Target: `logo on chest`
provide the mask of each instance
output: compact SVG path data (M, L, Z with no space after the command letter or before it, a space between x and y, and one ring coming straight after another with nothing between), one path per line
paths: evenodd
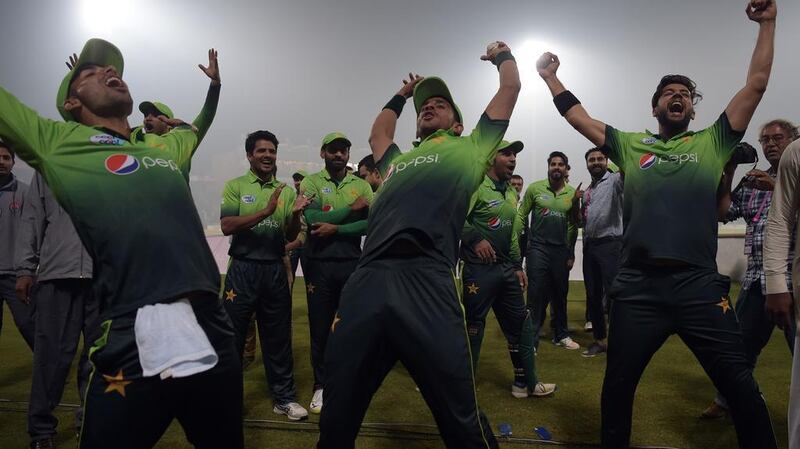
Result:
M495 199L488 202L487 203L487 207L492 208L494 208L500 206L503 202L504 201L499 199Z
M141 167L139 162L134 156L123 154L115 154L107 157L105 160L105 168L110 172L117 175L127 175L135 172Z
M89 141L96 144L105 145L118 145L116 146L122 145L126 142L125 140L108 134L98 134L90 137Z
M321 189L322 194L330 194L332 193L332 189L331 188L326 186Z
M396 164L391 164L385 177L384 182L388 181L393 175L404 171L410 168L414 168L431 164L439 164L439 153L423 156L418 156L404 162L400 162Z
M255 196L253 195L245 195L241 196L241 201L246 204L251 204L255 203Z

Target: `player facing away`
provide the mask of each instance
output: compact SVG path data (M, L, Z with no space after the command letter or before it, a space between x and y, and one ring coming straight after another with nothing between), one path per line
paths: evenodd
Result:
M730 279L718 274L715 259L717 248L717 190L724 166L742 137L767 87L773 58L776 6L774 1L761 0L747 5L747 16L760 27L745 86L737 93L714 124L698 133L688 130L699 94L690 78L679 75L669 75L662 78L651 100L652 112L659 122L659 133L623 132L592 118L556 76L560 60L554 55L546 52L537 63L537 70L551 91L556 107L571 125L598 147L602 147L625 174L624 197L624 231L621 267L609 293L612 302L607 365L602 394L602 444L604 448L628 448L630 438L633 400L637 384L651 357L671 334L677 334L692 351L720 392L728 398L740 448L775 449L776 443L766 405L753 376L745 354L739 325L728 298Z
M452 449L498 447L487 420L478 407L464 314L456 287L455 269L459 240L472 195L480 185L506 129L520 89L518 69L508 46L499 42L490 45L482 59L493 62L499 69L500 87L470 135L462 137L463 120L445 83L439 78L423 78L413 75L377 116L370 135L370 147L385 181L370 207L367 237L359 266L349 279L343 291L340 306L332 325L325 356L325 405L321 414L319 448L352 448L370 401L385 377L399 359L414 379L432 412L446 446ZM402 154L393 140L396 122L407 99L413 96L417 116L417 141L411 151Z
M86 396L84 420L80 438L80 448L146 448L154 446L173 419L177 418L191 443L197 448L243 447L241 366L234 345L233 327L218 298L220 276L184 176L197 143L196 131L177 119L168 122L174 129L164 135L133 135L128 120L133 103L127 84L122 79L123 59L119 49L104 40L92 39L86 43L73 69L64 77L57 95L57 106L65 122L44 119L0 87L0 136L15 147L18 155L42 175L61 205L71 217L82 242L94 261L94 293L102 304L102 334L89 354L94 367Z

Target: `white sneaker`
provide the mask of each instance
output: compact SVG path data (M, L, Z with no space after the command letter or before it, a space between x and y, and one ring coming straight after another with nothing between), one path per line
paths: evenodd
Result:
M555 393L558 389L556 384L538 382L533 390L530 394L536 397L544 397L549 396Z
M555 346L560 346L565 348L566 349L571 350L575 350L580 349L580 345L574 341L573 341L571 337L568 336L559 341L554 343Z
M532 391L528 390L527 386L522 386L522 387L512 384L511 392L512 396L519 399L533 396L536 397L544 397L552 395L557 389L557 384L550 384L539 382Z
M587 321L585 324L584 329L584 331L589 331L593 330L593 325L591 321Z
M323 389L318 389L314 391L311 402L309 408L309 412L316 414L320 414L323 406Z
M305 419L308 417L308 411L304 408L297 402L290 402L283 404L275 404L273 408L273 412L277 414L282 414L287 416L289 420L293 421L297 421Z

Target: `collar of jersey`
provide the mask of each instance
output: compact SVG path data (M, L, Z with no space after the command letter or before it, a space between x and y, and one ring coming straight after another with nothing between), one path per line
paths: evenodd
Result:
M268 185L273 186L277 184L277 179L273 176L270 181L264 182L250 169L247 173L249 183L253 183L257 182L262 183L262 181L264 185Z
M661 136L646 129L645 133L652 137L654 137L664 142L669 142L669 141L684 137L685 136L690 136L694 134L696 132L689 130L688 130L682 133L678 134L674 136L670 139L666 141L662 140Z
M504 193L496 189L497 186L496 183L490 176L489 178L488 174L484 176L483 185L490 188L495 191L499 193ZM505 190L507 191L509 186L507 184Z
M356 178L353 174L347 172L345 176L337 185L343 185L351 181ZM334 182L333 178L332 178L327 170L324 167L318 174L324 179L329 181Z
M447 130L439 129L424 139L425 140L411 142L415 148L418 147L432 138L444 135L447 135L451 137L458 137L453 131L449 129Z
M127 138L123 135L113 130L106 128L102 126L91 126L90 128L100 131L123 140L130 143L136 139L140 140L144 140L144 135L140 132L143 127L136 127L131 129L130 138Z

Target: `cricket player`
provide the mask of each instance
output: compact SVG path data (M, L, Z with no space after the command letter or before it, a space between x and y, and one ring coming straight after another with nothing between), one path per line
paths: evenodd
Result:
M540 327L543 325L548 303L551 307L553 333L552 338L553 344L569 350L579 349L580 345L571 338L567 325L567 299L569 284L569 273L574 263L574 249L577 236L577 212L579 205L575 199L576 189L566 183L569 164L568 158L563 152L554 151L547 157L548 178L529 184L519 208L520 221L527 220L530 214L530 240L527 257L527 268L530 287L527 292L528 296L528 306L531 310L535 345L538 349Z
M40 173L61 205L71 217L82 242L94 261L94 293L101 303L102 334L89 353L94 369L87 391L80 448L148 448L154 446L174 418L178 419L190 443L199 448L243 447L241 369L231 324L218 298L220 277L184 176L198 139L192 127L176 119L166 121L174 130L162 136L149 134L133 135L128 120L134 103L123 77L124 62L119 49L104 40L94 39L87 41L76 62L59 87L56 105L65 122L46 120L0 87L0 136L16 149L18 156Z
M535 371L533 322L524 302L523 291L527 284L527 279L522 267L519 237L522 231L522 221L517 212L518 197L516 191L509 182L516 165L516 156L525 147L521 141L508 142L504 141L499 145L495 158L473 200L474 204L465 224L459 256L463 262L463 284L464 306L474 371L476 371L489 308L493 309L508 343L508 348L514 371L514 381L511 387L511 394L517 398L549 396L555 392L556 385L539 382Z
M602 447L626 449L629 445L634 394L639 380L651 357L671 334L677 334L693 352L721 394L727 398L741 448L768 449L777 447L766 405L752 374L744 349L740 328L728 297L730 279L718 273L715 259L717 248L717 190L724 166L743 135L767 87L773 59L776 10L775 0L759 0L747 4L747 16L759 24L759 31L745 85L733 98L713 125L696 133L688 130L699 95L694 82L682 75L668 75L661 79L651 99L652 113L659 123L659 134L644 132L622 132L591 117L572 93L565 88L556 75L560 63L556 55L545 53L537 62L537 70L551 91L557 109L573 127L598 147L602 147L625 174L624 195L624 228L621 267L609 294L612 304L609 333L607 366L602 395Z
M306 419L309 413L297 402L293 371L291 339L291 295L287 270L283 262L286 241L294 241L300 229L300 214L308 203L307 199L276 179L274 173L278 149L278 139L270 131L260 130L249 134L245 143L245 150L250 169L242 176L227 181L222 194L220 221L223 235L233 235L229 252L231 258L225 281L223 299L236 331L237 354L243 354L248 327L255 312L265 372L274 403L272 412L285 415L292 421Z
M384 182L370 207L367 237L358 269L351 276L343 292L339 310L333 321L326 351L325 405L321 416L319 448L353 448L359 428L372 397L391 368L400 360L410 372L432 412L446 446L450 448L496 448L497 444L487 420L478 407L464 314L457 290L455 271L459 240L473 193L478 189L504 135L520 90L520 81L516 63L507 45L499 42L490 45L482 59L493 62L499 69L500 87L470 135L461 137L464 127L462 116L445 83L437 77L422 78L412 75L376 118L370 136L370 145ZM411 151L402 154L393 140L396 124L406 100L413 96L418 140Z
M310 230L304 256L304 270L311 342L311 359L314 376L313 396L310 405L311 412L320 414L323 406L323 388L325 383L324 352L331 326L340 303L342 290L350 276L356 269L361 252L361 238L367 230L367 213L374 194L369 184L346 170L350 155L351 142L342 132L331 132L323 138L320 154L325 163L325 169L304 178L300 186L301 195L315 197L314 201L305 211L306 222Z

